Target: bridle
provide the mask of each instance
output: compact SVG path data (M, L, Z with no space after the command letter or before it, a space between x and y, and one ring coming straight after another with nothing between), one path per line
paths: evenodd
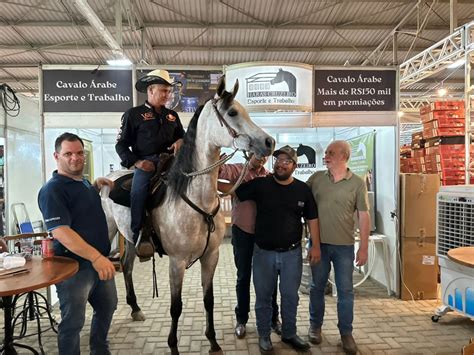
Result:
M215 231L215 227L214 218L218 213L220 206L220 197L222 197L233 193L243 180L244 177L247 172L250 158L245 150L243 150L246 161L245 165L236 183L229 192L217 195L217 205L211 213L204 211L188 198L184 193L180 193L181 198L192 208L197 212L202 215L207 227L207 233L206 244L201 255L190 262L186 267L186 269L190 268L193 264L203 256L207 249L211 233ZM218 167L222 165L233 157L233 156L239 149L235 146L235 141L240 135L228 123L219 111L217 107L218 99L215 98L210 101L221 126L226 128L230 136L233 138L234 152L228 156L225 154L216 162L205 168L199 171L191 172L189 173L183 172L181 173L187 177L193 177L206 174Z
M221 126L225 126L228 131L228 132L233 139L235 139L239 137L240 136L228 123L222 115L217 107L217 102L219 101L215 98L214 97L211 101L211 102Z
M231 127L224 117L222 115L217 107L218 99L214 98L210 101L214 110L218 120L222 127L226 128L229 134L233 139L234 151L230 155L224 154L221 157L218 161L205 168L204 169L192 172L186 172L182 171L182 174L188 177L193 177L206 174L218 167L224 164L232 158L235 154L240 149L235 146L235 141L241 134L237 133L235 129ZM243 172L242 176L246 173L248 164L250 158L245 150L243 150L244 157L246 161L245 168ZM233 187L232 192L225 194L220 195L223 196L233 192L235 190ZM242 178L238 180L239 183L235 185L238 187Z

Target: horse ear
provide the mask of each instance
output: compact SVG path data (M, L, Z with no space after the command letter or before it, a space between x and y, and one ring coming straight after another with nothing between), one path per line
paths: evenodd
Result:
M218 96L221 97L223 93L225 90L225 75L223 75L219 80L218 86L216 91Z
M232 99L235 98L236 95L238 91L239 87L239 82L237 78L235 83L231 94L232 94Z

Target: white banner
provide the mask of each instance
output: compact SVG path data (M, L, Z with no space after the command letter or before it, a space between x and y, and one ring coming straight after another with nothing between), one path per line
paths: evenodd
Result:
M236 99L250 111L274 111L278 110L299 111L305 111L310 112L312 108L312 92L313 74L312 67L308 65L294 64L283 64L258 62L260 63L247 63L228 66L225 70L227 91L230 91L238 78L239 82L239 89Z

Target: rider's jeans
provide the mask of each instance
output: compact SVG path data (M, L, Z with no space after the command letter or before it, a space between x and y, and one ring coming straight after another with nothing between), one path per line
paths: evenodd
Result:
M131 227L133 234L133 238L135 243L137 242L144 218L145 214L145 204L148 194L150 181L154 174L154 171L148 172L135 168L134 173L131 190ZM159 159L156 155L142 158L158 163Z

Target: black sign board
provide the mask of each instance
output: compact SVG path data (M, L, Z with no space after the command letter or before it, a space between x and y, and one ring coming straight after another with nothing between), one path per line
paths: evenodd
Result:
M351 70L336 69L332 70L315 70L315 89L314 112L320 112L343 111L394 111L396 108L396 70Z
M124 112L133 106L132 85L132 70L99 70L95 71L83 70L43 70L43 102L44 112Z
M178 112L195 112L198 107L206 102L213 97L216 91L218 82L223 73L219 70L169 70L169 74L176 81L181 82L181 87L177 86L175 87L169 102L166 106L171 109ZM137 98L138 104L142 104L147 99L147 95L144 93L137 92ZM137 79L142 77L152 70L145 70L137 73Z

